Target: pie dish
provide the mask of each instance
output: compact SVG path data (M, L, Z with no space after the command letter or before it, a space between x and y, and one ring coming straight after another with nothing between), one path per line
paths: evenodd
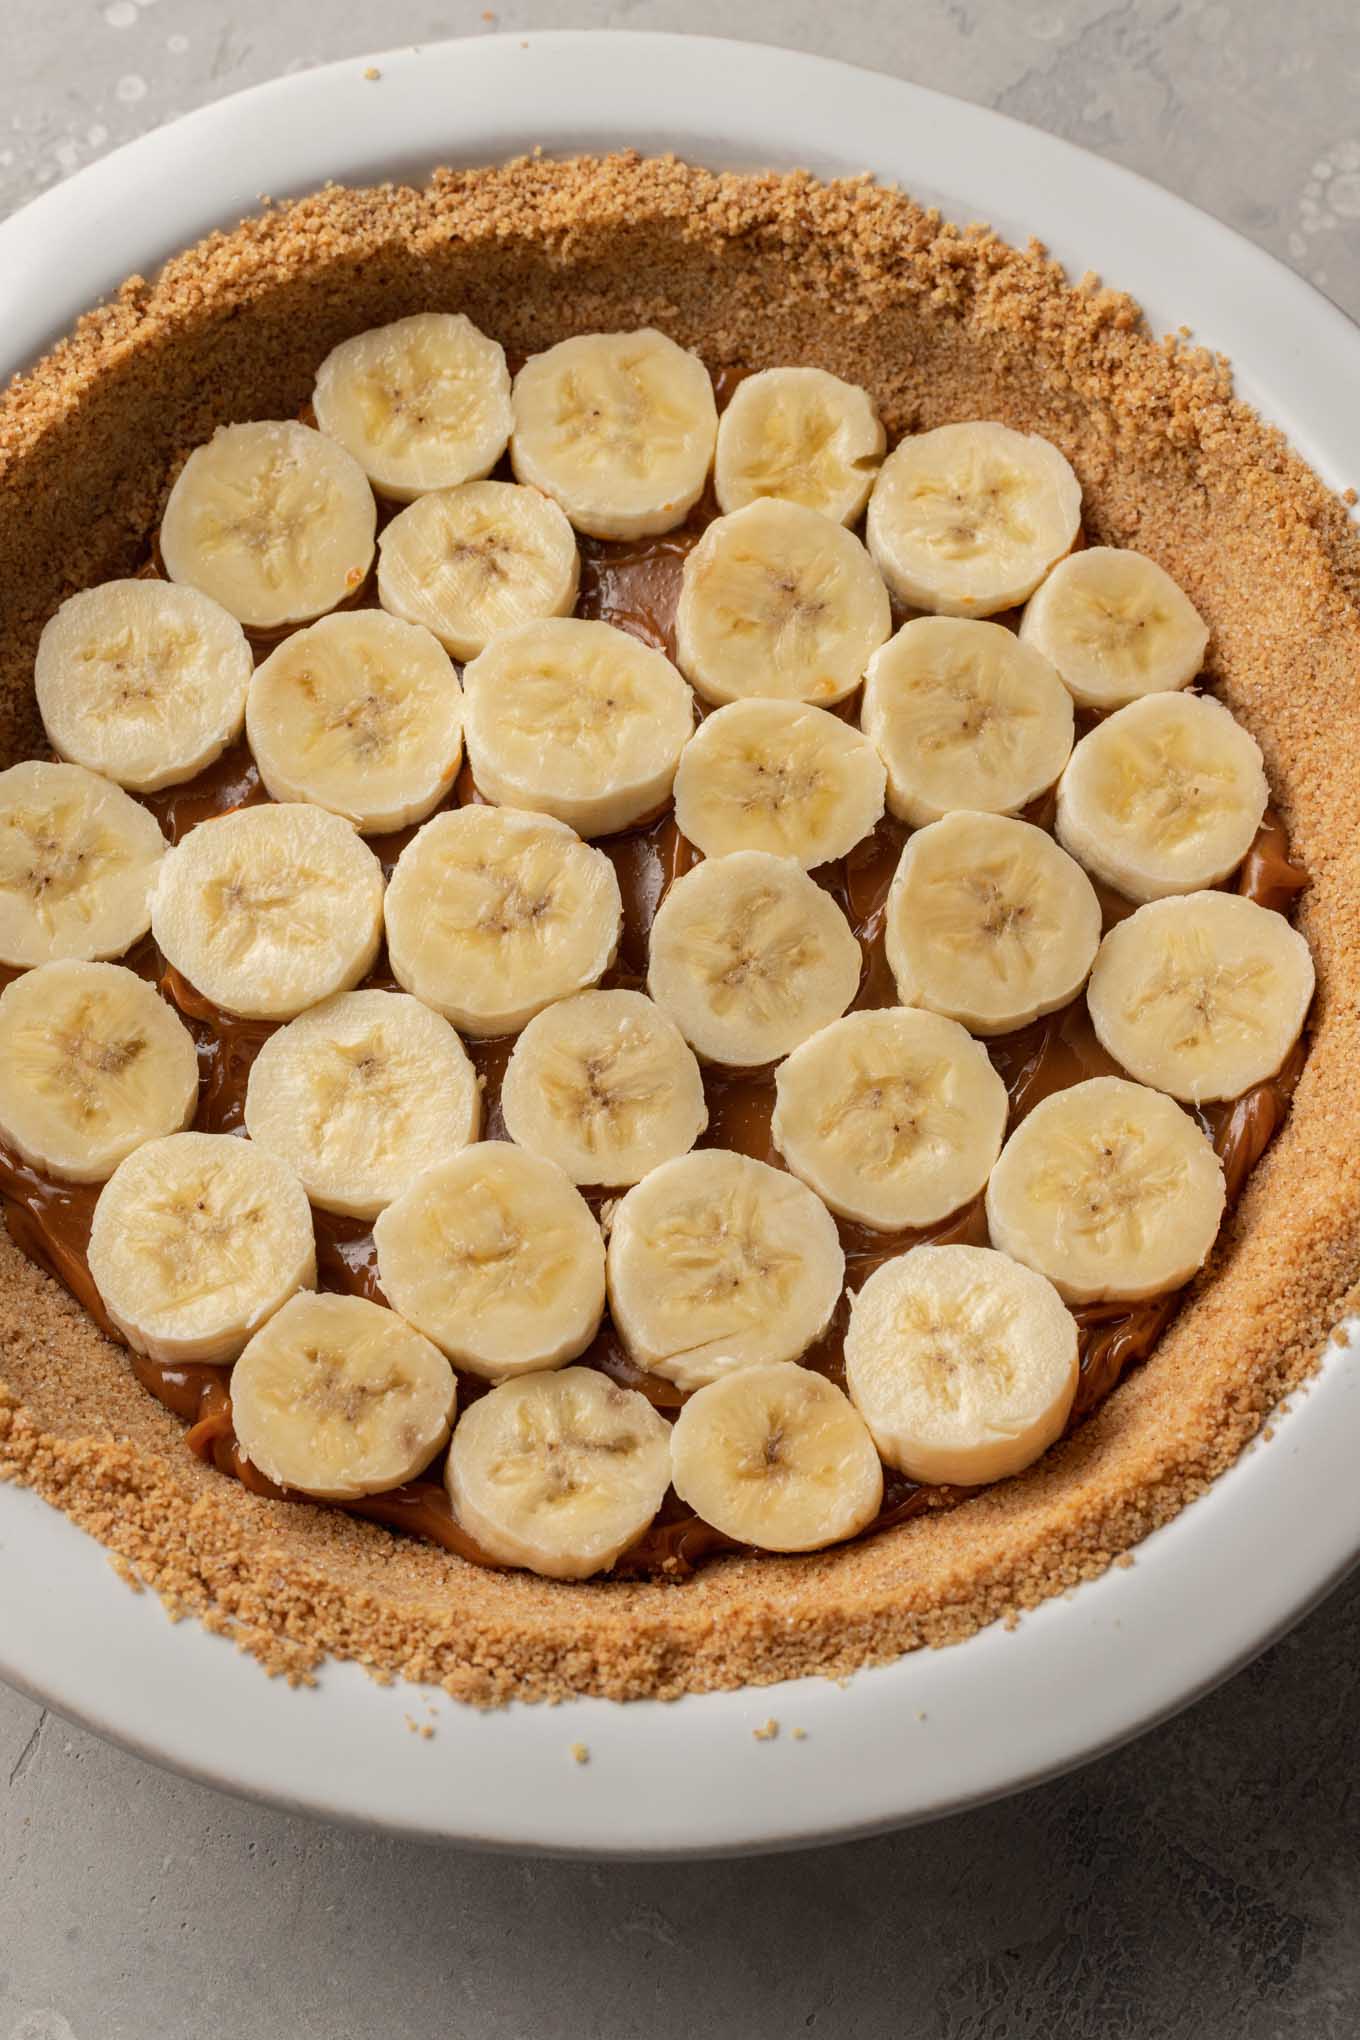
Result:
M760 1637L737 1597L728 1597L704 1575L683 1590L695 1627L683 1636L668 1633L670 1614L638 1641L638 1613L648 1625L659 1621L650 1604L640 1600L628 1620L632 1633L621 1684L608 1665L607 1639L600 1641L598 1618L586 1680L617 1691L673 1689L672 1683L708 1683L710 1672L720 1680L734 1667L721 1665L721 1653L755 1648L742 1676L812 1669L845 1669L877 1651L887 1654L914 1640L940 1640L967 1631L979 1617L1003 1612L1097 1567L1119 1546L1165 1513L1228 1461L1281 1388L1309 1362L1344 1301L1344 1192L1329 1183L1324 1191L1305 1165L1287 1183L1279 1175L1300 1132L1309 1085L1322 1081L1316 1073L1333 1013L1325 1007L1291 1128L1255 1180L1223 1264L1157 1351L1151 1364L1066 1448L1069 1499L1073 1472L1085 1498L1094 1487L1104 1490L1093 1513L1078 1518L1064 1504L1055 1468L1019 1485L1028 1491L1015 1516L1001 1521L996 1500L972 1504L949 1519L964 1542L934 1551L943 1523L915 1526L905 1595L900 1562L891 1566L891 1610L884 1611L887 1577L875 1585L870 1545L838 1557L839 1577L832 1593L802 1602L799 1579L809 1577L783 1561L762 1561L760 1595L779 1594L782 1614L795 1611L800 1634L791 1654L785 1629L777 1643ZM1249 723L1255 717L1275 783L1288 802L1295 843L1308 844L1309 799L1316 797L1289 779L1289 719L1250 658L1255 646L1249 630L1221 595L1215 611L1213 570L1229 552L1218 530L1197 536L1183 504L1185 461L1207 458L1199 444L1177 452L1178 438L1148 430L1140 446L1121 447L1117 473L1105 454L1096 456L1100 430L1085 442L1073 416L1081 393L1094 404L1097 392L1082 385L1086 374L1181 428L1191 443L1210 419L1222 434L1219 453L1252 448L1251 484L1234 470L1233 486L1263 490L1271 499L1272 518L1285 499L1279 492L1299 489L1312 506L1311 537L1296 523L1293 538L1305 553L1320 529L1343 557L1349 542L1343 511L1290 465L1271 442L1239 411L1233 411L1212 363L1162 355L1130 328L1122 303L1088 293L1064 297L1056 277L1034 257L1013 257L995 246L947 237L933 246L925 224L899 202L859 190L848 227L843 193L822 194L804 185L782 188L770 182L712 188L701 175L669 167L660 172L628 165L601 174L591 184L591 204L595 207L617 177L629 191L613 224L614 234L657 231L668 215L715 212L720 247L740 225L745 251L758 244L760 207L774 207L774 217L796 198L813 270L820 226L844 248L844 235L853 230L859 263L871 278L874 309L883 324L892 287L881 256L900 222L905 236L894 244L896 256L926 265L934 290L955 303L939 314L949 338L935 341L913 321L913 346L935 349L930 402L939 402L936 413L914 411L912 423L1018 408L1013 395L1000 404L1000 366L1016 347L1012 318L1031 336L1076 319L1101 373L1066 355L1054 390L1037 388L1031 369L1026 397L1036 410L1019 422L1046 426L1075 451L1096 479L1087 489L1099 535L1125 542L1133 528L1149 551L1165 550L1174 524L1181 577L1191 581L1224 646L1221 692ZM519 203L520 179L535 203L547 192L556 205L577 173L547 166L505 173L498 188ZM506 1660L503 1640L476 1653L497 1662L490 1681L474 1676L462 1690L483 1696L511 1686L534 1691L533 1676ZM1325 856L1305 912L1326 987ZM942 1579L956 1580L972 1559L985 1567L989 1578L981 1596L939 1592ZM1251 1240L1260 1225L1288 1248L1266 1267L1253 1264ZM1322 601L1326 582L1320 557L1299 561L1299 571L1309 570L1310 600ZM732 287L741 299L758 294L759 263L747 263ZM330 226L342 226L346 201L343 196L318 203ZM722 270L712 250L702 260L705 297L713 301L714 270ZM792 316L785 292L776 313L767 294L763 314L772 323ZM836 1637L845 1638L848 1612L860 1633L848 1657ZM1338 605L1333 639L1339 646L1350 626L1344 605ZM863 1618L871 1609L878 1639L867 1651L863 1645ZM986 276L988 288L969 301L963 278ZM1212 1409L1214 1386L1228 1389L1230 1414ZM1321 1286L1310 1300L1303 1294L1308 1268L1316 1269ZM782 336L784 359L802 351L792 329ZM1251 562L1245 557L1231 569L1239 590ZM1250 525L1234 529L1233 547L1248 547ZM1320 1111L1317 1137L1325 1139L1335 1115ZM1261 1338L1255 1354L1242 1328L1249 1319ZM1299 1181L1307 1180L1315 1197L1325 1200L1311 1211ZM1245 666L1235 673L1232 660L1236 629ZM650 228L639 223L639 198L654 212ZM189 374L188 342L179 334L179 359ZM1272 473L1262 473L1261 449L1269 445ZM893 435L908 421L904 410L893 417ZM583 1610L584 1603L560 1601L563 1613ZM964 344L971 320L981 320L981 330ZM684 249L695 247L694 228L685 229ZM1328 784L1332 801L1341 799L1334 774ZM670 296L679 296L676 275L667 275ZM1197 1379L1197 1393L1186 1397L1186 1378ZM1268 720L1279 707L1283 734ZM1272 1185L1278 1183L1278 1209L1269 1204ZM291 289L311 288L305 278L294 278ZM998 1553L1009 1547L1009 1558L998 1569ZM713 1635L719 1607L723 1637ZM269 231L286 235L286 224L276 222ZM723 1569L736 1582L740 1564ZM1102 431L1109 432L1109 411L1102 413ZM1272 525L1272 545L1279 546L1279 531ZM976 1518L971 1532L956 1527ZM1157 544L1160 516L1164 547Z

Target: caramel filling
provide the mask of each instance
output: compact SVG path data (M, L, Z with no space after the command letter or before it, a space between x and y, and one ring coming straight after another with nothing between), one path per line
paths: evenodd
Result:
M684 558L716 510L706 497L680 530L655 539L618 546L585 539L578 614L604 619L672 656L674 616ZM64 1285L110 1338L118 1340L89 1275L86 1251L98 1186L50 1181L0 1144L0 1186L8 1229L17 1246ZM124 959L176 1006L196 1038L201 1076L196 1129L222 1133L241 1131L248 1069L274 1023L236 1019L204 1000L146 939ZM1009 1128L1050 1093L1099 1074L1124 1074L1098 1044L1083 999L987 1046L1012 1099ZM699 860L668 812L602 844L618 872L625 913L618 958L604 985L643 988L652 919L669 885ZM243 1456L232 1429L228 1368L196 1364L164 1365L133 1353L130 1363L141 1384L188 1424L189 1448L256 1493L300 1501L312 1499L276 1488ZM885 904L907 829L889 817L848 856L812 874L837 899L859 939L864 961L855 1008L898 1003L882 940ZM1078 1424L1154 1346L1181 1301L1178 1291L1137 1304L1077 1307L1081 1374L1071 1424ZM1282 1121L1305 1057L1299 1043L1276 1076L1229 1103L1205 1107L1197 1114L1223 1163L1229 1206ZM710 1121L699 1145L728 1147L779 1166L770 1131L774 1099L773 1073L708 1069L703 1073ZM144 798L172 842L200 821L267 798L243 741L191 782ZM457 1524L437 1468L387 1494L335 1506L442 1545L474 1563L494 1563ZM620 1559L614 1573L684 1577L706 1558L738 1546L685 1509L672 1492L652 1526ZM981 1197L932 1227L888 1234L840 1221L849 1290L855 1291L879 1265L922 1241L988 1243ZM370 1225L316 1210L319 1286L383 1301ZM1307 880L1290 861L1283 823L1269 810L1236 879L1236 890L1261 905L1284 912ZM673 1415L684 1392L632 1364L607 1317L582 1359ZM969 1490L917 1485L888 1470L882 1510L864 1536L967 1497ZM467 1043L484 1085L483 1137L505 1138L499 1092L514 1039ZM848 1304L843 1297L828 1329L802 1361L842 1385ZM415 828L368 839L388 874ZM1133 904L1098 885L1106 928L1133 911ZM465 765L447 805L480 799ZM459 1375L459 1408L487 1391L487 1382ZM1051 823L1053 800L1048 794L1026 813L1042 826ZM384 953L365 984L394 987ZM585 1190L596 1211L612 1192Z

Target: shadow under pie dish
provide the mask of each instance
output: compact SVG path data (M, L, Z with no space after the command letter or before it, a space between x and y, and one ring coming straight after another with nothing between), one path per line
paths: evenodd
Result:
M1069 292L1043 262L938 229L897 196L859 192L850 216L836 191L621 164L528 167L441 182L425 198L394 197L383 229L344 192L240 232L230 248L183 259L189 277L210 286L194 319L174 318L176 266L145 298L133 294L10 398L6 613L20 620L10 652L15 758L39 748L27 693L36 634L68 589L136 568L177 458L224 420L295 414L333 341L432 303L455 303L515 352L534 353L571 331L659 324L720 371L802 361L824 366L875 395L891 437L971 417L1001 418L1061 445L1081 476L1086 537L1158 557L1212 625L1215 692L1260 742L1294 855L1313 878L1302 912L1324 992L1294 1113L1221 1240L1212 1268L1148 1363L1037 1469L956 1509L815 1559L727 1558L674 1590L645 1581L567 1588L480 1573L317 1512L248 1500L219 1481L198 1497L192 1563L175 1525L205 1476L183 1460L178 1431L129 1382L126 1363L15 1256L7 1264L9 1380L28 1415L10 1420L8 1451L16 1469L108 1534L151 1581L259 1626L276 1661L302 1663L310 1646L283 1642L289 1601L250 1577L249 1548L286 1541L317 1645L422 1664L474 1696L580 1687L613 1692L665 1691L854 1664L957 1634L1097 1568L1226 1465L1283 1387L1304 1370L1339 1310L1354 1262L1340 1115L1325 1093L1329 1040L1344 1070L1345 866L1341 733L1354 622L1343 590L1351 540L1338 508L1227 395L1219 371L1198 357L1167 357L1130 326L1122 301ZM423 1634L393 1647L364 1603L385 1591L438 1599ZM116 447L117 382L128 377L153 400L160 442ZM137 1525L109 1523L92 1436L133 1441L109 1448L108 1481L145 1486ZM680 546L659 540L634 567L661 619L680 576ZM106 499L99 552L55 483L76 462L86 501ZM616 250L624 234L665 281L651 297L626 284ZM465 229L457 246L416 262L409 252L423 220ZM75 409L70 388L95 349L119 356ZM516 227L507 244L475 225L487 202ZM552 222L564 205L573 218L568 256ZM215 360L212 404L202 398L203 349ZM1264 637L1260 589L1277 590ZM622 558L603 561L602 582L629 569ZM790 230L802 259L784 271ZM852 307L873 313L870 341Z

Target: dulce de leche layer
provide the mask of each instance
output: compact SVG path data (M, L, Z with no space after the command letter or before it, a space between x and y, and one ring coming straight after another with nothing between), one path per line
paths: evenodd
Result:
M683 559L715 511L706 499L679 531L622 546L584 540L578 614L609 621L670 655ZM45 1177L0 1144L0 1185L8 1228L17 1245L67 1287L109 1337L119 1341L90 1278L86 1252L98 1185L61 1184ZM241 1133L249 1067L275 1023L237 1019L203 999L147 938L125 960L177 1007L196 1038L200 1063L199 1131ZM1096 1041L1083 997L1066 1008L985 1045L1011 1096L1009 1131L1042 1097L1095 1075L1124 1074ZM700 859L669 812L601 844L618 873L625 915L618 956L605 985L643 987L652 919L670 884ZM907 829L888 817L851 854L811 874L838 900L861 945L863 965L856 1009L897 1003L883 942L884 906ZM231 1424L230 1369L197 1364L163 1365L133 1354L137 1380L188 1425L189 1448L256 1492L301 1501L270 1483L242 1454ZM1180 1291L1131 1305L1099 1304L1076 1308L1081 1372L1071 1423L1076 1425L1110 1392L1126 1369L1145 1358L1176 1312ZM1233 1101L1201 1108L1197 1115L1223 1163L1230 1206L1285 1115L1305 1055L1300 1044L1276 1076ZM708 1067L703 1074L710 1121L699 1145L727 1147L780 1167L770 1130L774 1096L773 1070L736 1072ZM267 798L245 744L239 743L187 784L144 797L172 842L200 821ZM438 1544L475 1563L493 1564L455 1520L437 1466L392 1492L337 1506ZM619 1559L615 1572L684 1576L707 1557L736 1547L669 1495L653 1526ZM988 1243L981 1197L934 1226L888 1234L839 1220L850 1292L883 1263L922 1241ZM383 1301L370 1225L315 1209L319 1286ZM1280 817L1269 811L1235 881L1240 894L1283 912L1307 880L1291 861ZM608 1316L582 1358L673 1416L686 1398L673 1384L633 1366ZM863 1536L966 1497L968 1490L918 1485L888 1471L882 1510ZM514 1038L467 1043L483 1084L483 1137L505 1138L499 1092ZM844 1295L828 1329L802 1362L843 1385L848 1299ZM415 829L369 839L388 873ZM1106 927L1133 910L1133 904L1098 886ZM480 799L466 765L447 805ZM487 1382L459 1375L459 1407L487 1391ZM383 954L365 984L395 986ZM1041 826L1052 821L1050 795L1027 812ZM597 1212L611 1192L585 1190Z

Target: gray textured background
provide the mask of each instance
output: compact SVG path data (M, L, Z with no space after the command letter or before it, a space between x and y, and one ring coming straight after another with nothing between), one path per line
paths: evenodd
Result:
M1360 2032L1360 1577L1286 1641L1191 1714L1068 1781L921 1832L821 1853L712 1867L601 1868L478 1858L367 1837L249 1807L147 1768L0 1689L0 2040L364 2040L391 2032L415 2040L588 2040L912 2035L931 2040L1350 2040ZM616 0L498 0L489 23L477 2L445 8L409 0L157 0L0 0L0 213L149 126L273 74L403 41L570 25L726 32L850 58L1002 109L1138 168L1251 235L1360 317L1360 23L1355 0L1125 0Z

